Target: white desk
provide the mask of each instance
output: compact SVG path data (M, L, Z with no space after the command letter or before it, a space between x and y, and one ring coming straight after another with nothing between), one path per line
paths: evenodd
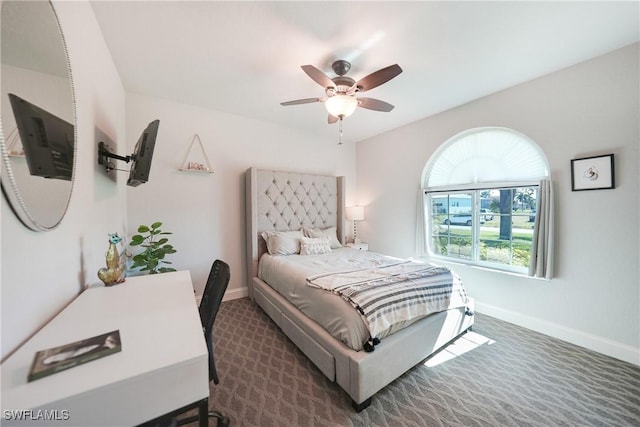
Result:
M208 356L189 271L127 278L126 282L112 287L99 287L86 290L1 365L2 411L0 422L3 426L15 425L133 426L194 403L200 402L200 416L205 415L209 392ZM120 330L122 351L28 383L27 376L34 355L37 351L65 344L111 331ZM20 422L7 415L7 411L32 410L30 416L44 415L42 410L50 411L58 420L27 419Z

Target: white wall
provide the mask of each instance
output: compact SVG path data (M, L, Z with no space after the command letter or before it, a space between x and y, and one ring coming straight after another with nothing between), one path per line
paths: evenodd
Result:
M357 203L367 206L366 220L358 224L359 235L370 244L370 249L403 257L413 256L415 252L416 211L417 195L424 166L437 147L452 136L466 129L483 126L503 126L522 132L534 140L544 151L550 163L556 203L556 241L555 278L548 282L462 266L455 266L481 311L640 365L639 241L639 182L638 167L640 134L639 125L639 45L635 44L607 55L512 88L360 143L357 147ZM616 190L570 192L570 159L609 153L615 153Z
M302 134L297 131L250 119L140 95L127 93L127 141L131 152L141 132L151 120L160 119L160 124L149 182L136 187L127 187L129 234L134 233L138 225L161 221L165 230L175 233L168 238L178 251L169 257L176 269L190 269L196 294L201 294L212 263L218 257L231 265L231 277L227 298L246 296L244 172L250 167L346 176L348 202L355 189L355 144L338 145L336 140L327 140ZM179 171L195 133L199 135L211 164L214 174L201 174ZM199 154L199 147L195 146L193 152ZM118 179L126 181L126 173Z
M76 94L78 139L76 181L68 215L57 230L41 234L27 230L15 219L4 199L1 206L2 238L1 305L2 357L6 356L72 299L85 285L97 283L96 271L103 266L108 232L127 230L131 234L139 224L162 220L179 252L173 258L175 267L190 270L199 294L213 259L225 259L232 265L231 295L242 295L244 286L244 171L251 166L347 175L347 203L367 205L367 220L358 224L360 236L375 250L401 256L412 256L415 244L415 207L422 169L437 146L460 131L476 126L501 125L525 133L544 149L550 161L555 184L557 208L556 279L546 282L463 267L457 268L482 311L637 363L640 331L638 291L639 274L638 119L638 45L513 88L372 139L354 146L342 146L269 124L125 92L88 2L54 1L70 52ZM120 153L130 151L146 123L155 118L162 120L150 182L134 189L125 186L126 174L120 173L116 184L103 175L96 164L96 143L104 137L116 143ZM568 161L572 158L615 152L617 189L613 190L571 193ZM199 133L216 173L211 176L176 172L194 134Z
M114 140L123 140L125 135L124 90L103 39L89 3L55 1L54 6L60 20L69 51L75 87L77 123L77 162L74 189L67 215L59 227L51 232L32 232L20 224L3 198L1 208L2 235L1 284L1 304L2 358L7 355L32 334L78 294L85 285L99 282L95 272L105 264L104 256L107 248L107 233L117 230L125 231L126 195L124 187L116 186L96 173L96 134L98 130L109 135Z

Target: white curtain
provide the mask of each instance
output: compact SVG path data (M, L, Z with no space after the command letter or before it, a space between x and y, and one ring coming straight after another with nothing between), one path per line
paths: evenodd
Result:
M535 223L530 264L528 274L530 276L543 278L549 280L552 278L553 271L554 240L553 238L554 230L553 210L554 212L552 184L550 180L540 180L537 207L537 213Z
M416 257L426 257L427 255L426 225L426 221L425 208L424 209L425 202L424 189L419 189L417 201L416 228Z

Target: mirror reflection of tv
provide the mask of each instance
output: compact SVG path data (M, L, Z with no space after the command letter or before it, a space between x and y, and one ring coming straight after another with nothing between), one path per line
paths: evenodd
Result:
M74 144L74 126L70 123L19 97L14 94L9 94L10 101L18 130L22 143L30 175L47 178L71 181L73 170Z
M153 120L146 128L140 136L136 144L132 157L132 163L128 180L127 185L135 187L148 181L151 167L153 154L159 125L159 120Z

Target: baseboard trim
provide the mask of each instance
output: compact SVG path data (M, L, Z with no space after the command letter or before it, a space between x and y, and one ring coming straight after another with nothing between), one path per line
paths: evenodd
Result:
M248 287L244 287L237 289L227 289L223 297L223 302L225 301L243 298L248 296ZM195 297L198 305L199 305L203 295L199 295Z
M537 318L529 316L480 302L476 300L475 305L476 311L499 319L570 343L640 366L640 348L636 348L605 338L573 329Z
M223 301L225 301L243 298L248 296L248 287L241 287L243 288L233 289L228 289L225 294L223 298Z

